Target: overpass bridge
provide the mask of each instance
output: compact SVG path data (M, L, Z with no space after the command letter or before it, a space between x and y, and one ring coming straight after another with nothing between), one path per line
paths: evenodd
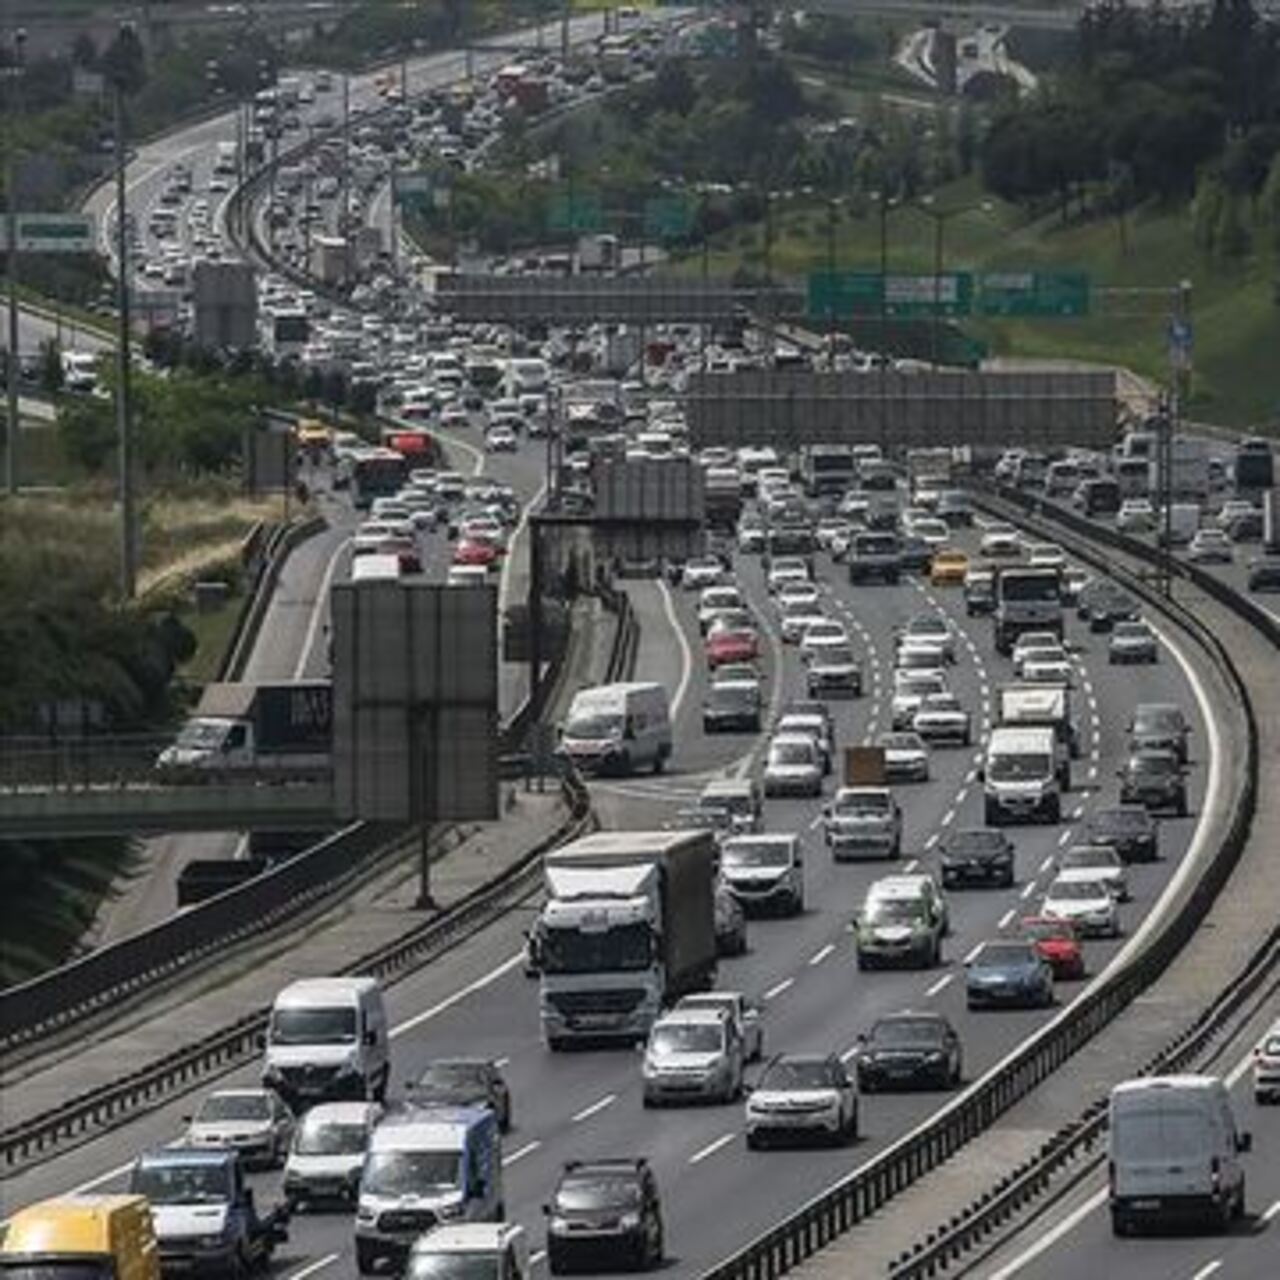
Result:
M991 3L941 2L937 0L806 0L804 7L807 12L844 16L879 15L917 18L921 24L934 23L948 30L967 31L986 24L1037 29L1072 31L1090 4L1081 0L1068 0L1050 7L1026 6L995 0ZM1280 0L1255 0L1255 8L1259 14L1275 20L1280 18ZM1164 7L1169 10L1198 7L1204 0L1168 0Z

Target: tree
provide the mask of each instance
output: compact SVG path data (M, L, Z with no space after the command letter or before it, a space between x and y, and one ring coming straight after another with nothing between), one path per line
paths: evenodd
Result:
M116 449L118 440L113 409L110 403L94 398L74 397L63 400L58 409L57 428L62 449L67 458L91 475L101 471Z
M1200 175L1192 208L1192 229L1193 239L1197 246L1209 253L1214 251L1226 193L1219 172L1213 168L1206 168Z
M654 78L649 96L653 109L686 117L697 102L698 92L685 62L678 59L668 59L661 64Z
M40 344L39 386L50 396L55 395L63 389L65 376L61 347L56 338L49 338Z
M1242 215L1240 196L1227 192L1223 199L1215 232L1215 250L1222 256L1228 258L1239 258L1247 255L1251 247L1251 238Z
M145 54L137 33L130 24L121 28L116 38L102 56L101 63L109 82L127 96L135 94L142 88L146 80Z
M1272 250L1280 256L1280 154L1277 154L1271 164L1267 178L1260 195L1258 213L1260 221L1268 230L1268 237Z

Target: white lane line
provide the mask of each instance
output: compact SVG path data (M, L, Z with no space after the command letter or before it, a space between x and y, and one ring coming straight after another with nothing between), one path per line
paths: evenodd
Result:
M822 821L822 814L816 813L813 817L813 821L809 825L809 830L813 832L817 830Z
M95 1189L114 1179L118 1178L131 1171L135 1164L136 1160L131 1160L125 1163L105 1172L86 1182L71 1189L67 1194L73 1196L82 1194Z
M510 1166L540 1148L541 1144L540 1140L533 1140L502 1158L502 1163L504 1167Z
M675 634L680 651L681 665L681 675L670 704L671 719L676 718L685 697L692 674L693 660L689 643L675 611L673 596L666 582L660 579L657 584L663 601L665 615Z
M926 851L930 850L938 843L939 837L938 833L932 833L926 840L924 846Z
M1220 1270L1223 1264L1222 1259L1215 1259L1206 1264L1194 1273L1190 1280L1206 1280Z
M460 989L456 992L389 1030L389 1037L395 1039L412 1030L458 1004L469 995L483 989L522 963L524 954L517 953L478 979Z
M499 618L504 616L509 596L516 550L522 537L526 532L529 518L536 505L540 502L547 490L547 481L545 478L532 498L523 507L516 527L512 534L501 572L499 584L498 605Z
M842 1052L839 1056L842 1063L846 1063L856 1057L860 1053L861 1046L856 1044Z
M1011 908L1003 914L998 923L997 927L1002 930L1008 927L1012 922L1015 917L1015 910Z
M1261 1215L1262 1222L1269 1222L1280 1213L1280 1200L1277 1200L1268 1207Z
M1082 803L1075 806L1070 813L1070 817L1074 820L1078 820L1083 816L1084 808Z
M762 997L763 1001L767 1002L771 1001L789 989L794 983L795 979L791 977L782 980L764 992Z
M1073 834L1073 829L1067 829L1061 833L1058 841L1059 847L1063 847L1069 842Z
M617 1095L610 1093L572 1116L570 1122L579 1123L604 1110L616 1101Z
M930 998L938 994L948 986L954 979L955 975L950 972L939 979L925 991L926 998Z
M288 1273L283 1280L302 1280L331 1265L339 1259L339 1253L330 1253L319 1258L298 1270Z
M509 1056L503 1056L493 1059L493 1065L501 1070L510 1064L510 1060Z
M978 956L981 951L983 944L979 942L964 958L963 963L967 965L973 962ZM1011 911L1007 914L1012 915Z
M293 680L303 679L318 640L327 603L341 556L351 542L351 537L345 537L335 546L328 561L312 611L302 648L293 672Z
M971 768L965 776L965 780L966 784L971 785L976 781L977 775L977 770Z
M1020 897L1024 901L1030 898L1036 890L1036 885L1035 881L1031 881L1025 886L1021 892Z
M909 874L914 873L919 864L918 859L910 859L903 867L903 872Z
M701 1149L690 1157L688 1162L691 1166L698 1164L733 1141L738 1135L732 1132L724 1134Z
M810 959L808 963L811 967L815 967L825 961L835 951L835 944L829 943L820 948Z
M534 1252L530 1256L530 1265L536 1265L545 1259L547 1257L545 1248Z
M947 810L941 821L941 826L949 826L954 820L956 813L956 811L954 807Z
M1046 872L1052 868L1054 864L1054 857L1051 855L1045 857L1041 864L1039 869L1041 873Z
M957 793L955 798L957 808L962 805L965 801L969 792L968 786L963 786Z

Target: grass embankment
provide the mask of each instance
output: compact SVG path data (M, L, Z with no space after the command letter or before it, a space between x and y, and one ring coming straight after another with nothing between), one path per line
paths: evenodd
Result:
M1150 378L1164 380L1168 372L1167 328L1171 288L1184 279L1191 281L1196 343L1191 413L1195 418L1234 426L1280 424L1280 294L1280 265L1262 252L1231 261L1205 254L1194 245L1188 210L1144 209L1125 217L1124 232L1114 218L1064 224L1056 213L1034 218L1018 207L986 196L972 179L952 184L936 193L935 208L963 210L946 220L945 270L1086 270L1095 290L1093 313L1083 320L970 320L964 327L988 343L993 355L1070 358L1127 366ZM827 208L818 204L775 207L772 264L775 276L801 277L828 264ZM912 206L892 210L888 224L890 272L930 272L934 261L934 219ZM880 218L873 207L857 212L842 212L837 220L835 258L837 269L878 270ZM743 267L759 274L764 262L764 227L757 225L732 231L711 242L711 274L728 275ZM688 272L701 270L696 252L682 266Z

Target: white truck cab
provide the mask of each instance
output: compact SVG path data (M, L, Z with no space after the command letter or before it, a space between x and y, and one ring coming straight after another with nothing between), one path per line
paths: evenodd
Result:
M1061 765L1059 744L1053 727L1006 728L992 730L982 771L986 825L993 826L1005 822L1059 822L1061 817Z
M469 1223L436 1227L419 1237L411 1249L405 1273L406 1280L474 1280L478 1275L490 1280L527 1280L530 1274L528 1241L524 1228L516 1224L500 1223Z

